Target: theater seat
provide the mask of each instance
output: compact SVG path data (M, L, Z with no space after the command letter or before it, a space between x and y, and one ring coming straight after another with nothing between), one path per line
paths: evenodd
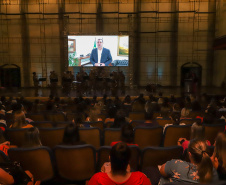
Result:
M74 181L84 181L89 179L94 175L96 167L96 152L95 148L91 145L79 145L75 146L56 146L54 149L54 153L56 161L57 170L60 177L65 180Z

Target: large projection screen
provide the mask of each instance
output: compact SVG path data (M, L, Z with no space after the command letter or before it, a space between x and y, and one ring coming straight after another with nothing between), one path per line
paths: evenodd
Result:
M127 35L91 35L68 35L68 61L69 67L82 67L80 66L87 67L91 67L95 65L101 66L102 61L106 66L129 66L129 36ZM96 64L98 59L98 49L99 45L97 44L102 41L103 41L102 46L103 44L103 48L99 54L100 58L99 59L99 64ZM105 60L109 60L105 63Z

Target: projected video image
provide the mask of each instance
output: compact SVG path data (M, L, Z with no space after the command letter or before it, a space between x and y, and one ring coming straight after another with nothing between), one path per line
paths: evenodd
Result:
M81 66L85 67L100 66L128 66L129 64L129 36L124 35L122 36L115 35L111 36L99 35L92 36L88 36L82 35L84 36L69 35L68 38L68 58L69 66Z

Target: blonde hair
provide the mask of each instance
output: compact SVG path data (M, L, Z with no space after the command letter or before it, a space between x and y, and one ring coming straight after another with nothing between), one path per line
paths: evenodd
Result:
M185 117L189 116L190 112L190 110L186 108L183 108L181 111L181 117Z
M215 149L216 156L218 159L223 168L226 169L226 134L222 132L218 133L216 140L215 146L214 151Z
M20 128L27 125L26 120L26 119L25 115L23 111L16 111L14 114L14 123L12 124L12 128Z

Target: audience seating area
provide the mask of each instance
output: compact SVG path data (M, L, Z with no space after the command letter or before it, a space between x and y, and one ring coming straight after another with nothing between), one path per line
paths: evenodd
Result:
M31 171L36 180L40 180L43 182L78 182L90 179L94 173L98 172L104 163L109 161L109 155L111 148L111 142L121 140L121 128L110 128L114 122L109 122L105 123L105 119L108 115L104 113L98 114L102 121L90 122L83 122L83 128L79 128L80 139L86 143L85 145L71 146L61 146L65 127L73 120L77 113L72 111L68 106L64 106L64 110L56 113L51 112L27 113L26 117L31 119L30 124L40 129L39 130L42 147L35 148L10 148L8 151L8 158L4 153L0 151L0 162L12 161L16 161L20 162L23 168ZM166 124L172 124L172 120L168 118L158 119L161 114L159 111L153 113L153 119L158 124L157 126L145 127L145 116L144 107L136 109L127 104L128 116L130 123L134 129L134 142L139 146L130 146L132 153L130 164L132 170L142 170L150 166L155 167L162 164L171 159L183 159L187 160L186 151L183 155L183 148L177 145L178 138L185 138L190 139L191 125L196 122L201 120L195 117L204 115L204 111L191 111L189 119L181 119L180 122L186 125L171 125L164 128ZM225 130L226 122L217 119L214 124L204 124L205 130L205 137L213 145L218 132ZM22 147L25 139L24 134L28 129L14 129L6 128L5 135L6 139L13 145ZM13 121L12 114L7 113L5 117L8 128ZM221 112L221 114L226 116L226 112ZM211 154L214 148L211 148Z

